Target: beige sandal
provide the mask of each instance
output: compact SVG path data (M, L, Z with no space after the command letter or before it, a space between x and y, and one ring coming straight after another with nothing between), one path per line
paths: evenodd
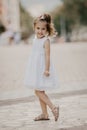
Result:
M55 118L55 121L57 121L59 116L59 107L54 107L52 111L53 114Z
M47 116L47 119L44 114L42 114L38 116L33 120L35 121L39 121L50 120Z

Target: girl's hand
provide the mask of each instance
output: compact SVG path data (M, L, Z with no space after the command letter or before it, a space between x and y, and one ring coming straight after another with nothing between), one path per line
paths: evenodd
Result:
M49 71L45 71L44 74L44 75L48 77L50 75Z

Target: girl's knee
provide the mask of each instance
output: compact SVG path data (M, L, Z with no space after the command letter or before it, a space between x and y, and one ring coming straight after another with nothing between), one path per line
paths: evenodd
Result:
M38 95L39 91L40 90L35 90L35 94Z
M45 93L43 92L45 91L35 90L35 94L37 95L41 93Z

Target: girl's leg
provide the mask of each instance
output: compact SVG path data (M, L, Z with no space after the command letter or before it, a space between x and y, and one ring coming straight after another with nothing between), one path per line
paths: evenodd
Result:
M42 93L44 92L37 90L35 90L36 95L46 104L48 105L51 110L53 110L54 106L55 107L52 103L48 97L45 93L46 92Z
M42 102L44 101L39 98L40 103L42 111L42 113L46 116L44 117L48 118L47 106L45 102Z
M39 97L40 104L42 111L42 113L46 116L44 117L48 117L47 108L47 104L40 98ZM41 91L41 93L44 93L44 91ZM38 96L36 92L35 92L37 96Z
M44 93L38 90L35 90L36 95L46 104L47 104L52 111L53 114L55 118L55 121L57 121L59 116L59 107L55 107L55 105L53 105L53 104L45 93L44 91ZM42 107L43 107L43 106L42 105Z

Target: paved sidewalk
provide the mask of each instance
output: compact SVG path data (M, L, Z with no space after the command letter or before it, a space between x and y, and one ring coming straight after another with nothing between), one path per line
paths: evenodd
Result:
M67 44L58 44L52 45L52 55L55 65L57 69L58 77L60 85L57 90L47 91L47 92L53 103L60 106L60 116L58 122L55 122L52 114L49 108L48 108L50 119L50 121L43 121L37 122L33 121L34 117L41 113L41 108L40 110L38 99L35 97L33 92L27 88L24 87L23 82L25 68L29 54L31 50L31 45L29 46L20 45L16 46L17 45L7 46L0 46L0 130L37 130L35 129L46 130L87 130L87 59L87 43L79 43L75 44L69 43Z
M41 113L41 108L40 110L38 99L33 96L31 97L25 98L19 99L21 100L16 99L12 101L13 100L8 100L3 103L0 102L1 107L0 108L0 130L33 130L37 129L44 130L45 127L45 130L51 129L50 130L87 130L87 96L85 92L81 92L83 93L77 91L77 93L72 93L72 95L68 95L68 92L67 95L69 96L65 96L64 93L60 98L58 94L53 94L49 95L51 99L55 104L60 106L60 114L59 119L56 123L54 120L54 118L49 108L48 109L49 113L50 121L41 121L37 122L33 121L34 117Z

